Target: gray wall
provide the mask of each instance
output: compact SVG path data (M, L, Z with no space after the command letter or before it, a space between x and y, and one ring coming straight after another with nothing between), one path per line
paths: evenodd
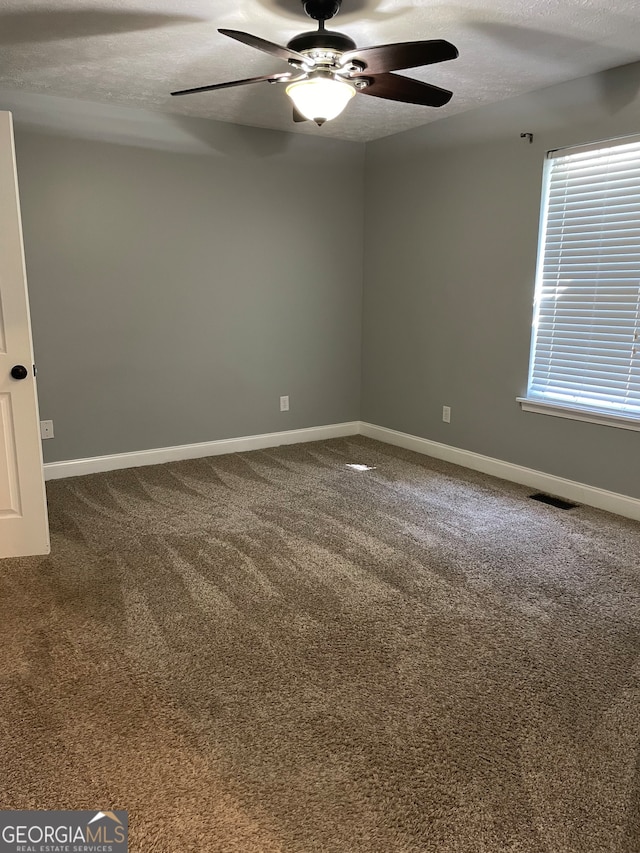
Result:
M55 420L56 439L44 443L46 461L150 448L350 420L358 418L640 498L640 433L522 412L514 399L526 389L542 166L546 149L640 131L640 63L483 108L369 144L366 148L352 144L45 97L0 93L0 107L12 109L17 121L17 149L42 417ZM291 394L291 413L278 412L279 394ZM452 424L441 423L441 405L452 406ZM519 138L522 130L536 134L533 146ZM365 292L362 302L363 218ZM364 331L360 373L360 324Z
M543 159L548 149L640 131L640 65L632 65L470 112L370 144L367 148L362 420L640 498L640 433L523 412L514 399L526 391ZM442 405L452 406L451 425L441 421ZM534 132L534 145L520 139L520 132Z
M46 462L348 421L359 417L362 277L363 146L358 145L40 97L5 97L0 106L14 110L18 165L41 416L55 420L55 439L43 442ZM279 395L290 394L291 412L279 413Z

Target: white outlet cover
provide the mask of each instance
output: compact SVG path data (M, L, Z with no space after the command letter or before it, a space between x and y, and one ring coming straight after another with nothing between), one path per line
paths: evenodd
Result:
M40 422L40 429L41 439L45 440L46 439L54 438L53 420L44 420Z

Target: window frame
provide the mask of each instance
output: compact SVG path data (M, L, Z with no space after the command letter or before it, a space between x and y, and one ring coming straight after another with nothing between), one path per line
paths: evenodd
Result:
M640 431L640 415L619 414L609 409L556 400L547 399L543 396L529 396L533 378L537 340L537 323L539 311L539 294L541 290L544 273L544 253L547 236L550 191L553 159L558 156L581 152L597 151L640 141L640 134L636 133L584 144L567 146L548 150L545 156L540 201L540 211L536 263L535 284L527 378L527 396L520 396L516 398L522 410L535 413L636 431ZM640 167L640 152L637 160Z

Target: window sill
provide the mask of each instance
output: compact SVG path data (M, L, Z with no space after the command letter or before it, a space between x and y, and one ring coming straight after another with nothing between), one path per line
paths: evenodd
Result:
M636 431L640 431L640 418L635 418L617 415L584 408L572 407L567 405L552 403L543 400L517 397L523 411L526 411L553 416Z

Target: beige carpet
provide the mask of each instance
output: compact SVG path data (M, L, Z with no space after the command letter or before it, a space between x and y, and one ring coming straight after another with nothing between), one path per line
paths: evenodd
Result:
M564 512L529 500L526 490L359 437L98 475L49 483L53 551L49 557L0 562L0 806L4 808L127 808L135 853L393 853L637 853L640 849L640 525L585 508ZM374 471L352 470L349 463L374 465Z

